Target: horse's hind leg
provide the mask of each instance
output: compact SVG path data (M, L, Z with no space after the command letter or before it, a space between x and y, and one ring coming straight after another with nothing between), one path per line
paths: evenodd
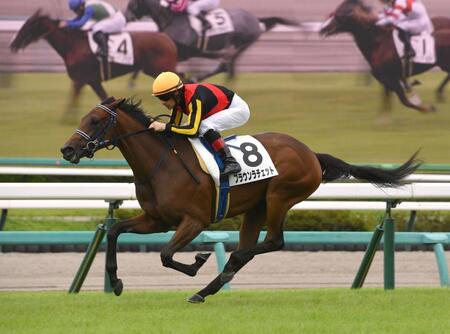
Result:
M198 253L195 258L196 261L192 265L187 265L174 260L173 257L174 253L186 246L204 229L204 225L188 216L185 216L176 231L169 243L163 248L160 255L163 266L171 268L181 272L190 276L195 276L198 271L203 265L209 257L211 253Z
M93 82L89 83L89 84L101 101L105 100L108 97L106 92L103 87L100 81L95 81L97 82Z
M251 260L256 255L279 250L284 247L283 229L282 229L285 216L289 208L282 199L276 199L272 198L268 207L266 220L268 228L267 234L265 239L262 243L255 245L266 214L266 210L256 209L246 214L244 223L240 234L241 242L237 250L231 253L230 257L224 268L223 272L216 277L209 285L188 299L189 302L196 303L204 302L205 297L216 293L221 289L223 285L231 281L235 274ZM252 228L253 224L257 224Z
M108 230L107 237L106 260L106 270L108 274L113 291L118 296L121 294L123 287L122 281L117 276L117 240L120 234L125 232L130 233L146 234L150 233L163 232L167 230L153 221L149 219L149 217L144 214L130 219L125 220L115 224Z
M443 93L444 93L444 89L449 81L450 81L450 74L447 74L447 76L439 86L437 90L436 95L438 102L445 102L445 99Z
M397 81L393 88L394 92L395 91L403 105L407 107L415 109L423 113L433 112L437 110L432 106L426 106L421 102L419 97L416 93L413 97L408 97L405 91L404 87L400 81Z
M80 82L74 81L72 83L72 89L70 99L68 105L62 119L63 124L64 123L71 124L75 122L77 119L79 111L78 109L78 105L80 94L82 89L85 84Z

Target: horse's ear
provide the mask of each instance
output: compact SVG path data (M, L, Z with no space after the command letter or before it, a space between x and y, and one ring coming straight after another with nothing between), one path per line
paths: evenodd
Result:
M114 101L113 102L110 106L109 104L109 108L114 110L115 109L121 106L126 100L125 98L120 98L122 99L118 99Z
M42 12L42 8L37 9L36 12L31 16L33 17L37 17L41 16Z

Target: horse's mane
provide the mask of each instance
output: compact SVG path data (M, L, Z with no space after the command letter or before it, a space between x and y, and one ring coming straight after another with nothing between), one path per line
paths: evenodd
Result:
M124 111L131 116L140 123L147 127L149 126L151 121L151 117L147 115L141 106L143 100L137 100L133 97L126 99L120 106L120 110ZM109 97L100 103L104 105L111 103L115 101L115 97Z

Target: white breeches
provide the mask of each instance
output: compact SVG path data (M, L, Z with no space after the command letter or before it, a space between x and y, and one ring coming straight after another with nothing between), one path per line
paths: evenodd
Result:
M114 15L109 18L102 20L97 23L92 27L92 30L95 34L95 32L100 31L107 34L111 34L118 33L124 30L126 25L126 20L122 12L118 11L117 11Z
M427 15L422 17L418 19L414 20L412 20L402 21L397 24L398 27L414 35L418 35L422 33L423 32L427 32L431 33L433 32L433 28L430 20Z
M208 12L219 7L220 1L221 0L198 0L194 2L190 1L187 8L187 12L191 15L196 16L202 11Z
M243 125L247 122L250 116L250 111L247 103L241 98L236 94L235 94L229 107L229 108L222 110L203 120L200 124L199 135L201 136L209 130L212 129L219 132L226 130L232 129Z

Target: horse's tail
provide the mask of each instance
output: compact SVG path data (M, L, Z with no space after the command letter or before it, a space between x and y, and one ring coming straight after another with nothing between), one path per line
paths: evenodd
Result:
M259 21L264 24L264 27L265 31L268 31L278 24L290 26L299 26L299 24L295 21L279 17L265 17L263 18L258 18Z
M391 169L366 166L358 166L349 164L328 154L315 153L321 165L323 175L321 180L324 182L329 182L343 177L346 178L352 176L360 180L365 180L378 186L395 187L403 185L405 177L411 174L421 165L421 161L416 158L418 151L411 158L399 167Z

